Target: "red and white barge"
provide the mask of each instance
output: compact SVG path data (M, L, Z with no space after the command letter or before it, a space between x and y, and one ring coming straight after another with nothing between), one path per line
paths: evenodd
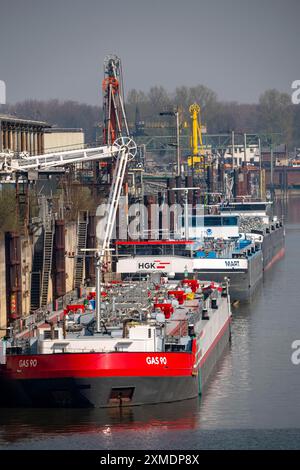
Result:
M103 313L100 332L95 332L95 321L93 312L68 313L62 324L52 324L37 330L35 336L20 345L14 340L2 341L0 353L0 403L6 406L47 407L99 407L126 406L170 402L193 398L200 394L215 364L222 354L230 336L231 311L228 286L186 279L177 284L165 283L149 287L149 281L111 286L102 301Z

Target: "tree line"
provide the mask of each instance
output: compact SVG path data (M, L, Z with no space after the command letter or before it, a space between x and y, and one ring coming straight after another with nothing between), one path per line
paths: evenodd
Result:
M198 85L193 87L180 86L171 93L161 86L153 86L147 93L139 90L133 89L129 91L126 101L126 109L129 122L134 124L136 120L155 122L168 119L164 116L160 116L159 112L180 110L181 122L189 121L189 106L195 101L201 106L202 116L202 123L206 124L208 134L227 133L232 130L243 133L280 133L280 142L287 144L290 150L300 146L300 106L292 104L290 95L274 89L268 90L261 95L257 104L243 104L235 102L220 101L214 91L203 85ZM50 101L27 100L15 104L2 107L1 111L31 119L45 121L54 126L72 128L82 128L86 134L86 142L95 142L97 128L102 121L102 106L96 106L70 101L48 100Z

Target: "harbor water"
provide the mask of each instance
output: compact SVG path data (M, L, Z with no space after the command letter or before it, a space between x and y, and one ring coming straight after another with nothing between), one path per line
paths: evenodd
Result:
M201 398L178 403L107 410L56 410L0 409L0 449L205 449L274 449L279 448L300 449L300 366L292 363L292 343L300 338L300 198L293 198L287 203L278 203L278 212L284 215L286 227L286 256L280 260L265 274L263 282L250 301L233 308L232 341L214 372Z

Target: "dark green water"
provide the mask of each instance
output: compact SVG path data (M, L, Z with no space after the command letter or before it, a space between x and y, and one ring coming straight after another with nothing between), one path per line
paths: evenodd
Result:
M277 448L300 449L300 367L291 363L291 343L300 337L300 199L292 199L287 206L279 204L279 210L285 214L286 230L286 255L271 268L251 302L235 308L232 329L232 345L227 350L214 373L202 399L173 404L109 410L0 410L0 449L220 449L272 449Z

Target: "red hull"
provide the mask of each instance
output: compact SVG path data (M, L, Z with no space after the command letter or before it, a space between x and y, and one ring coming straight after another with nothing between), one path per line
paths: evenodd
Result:
M196 341L193 341L192 352L168 352L164 353L142 352L76 353L23 355L7 356L7 364L0 367L0 399L6 406L45 407L98 407L123 406L171 402L193 398L199 394L217 360L221 355L230 337L229 318L205 354L199 356L199 351L196 355Z
M27 355L7 356L7 365L3 367L3 372L6 378L15 379L31 379L54 378L71 377L75 378L92 377L112 377L171 376L187 376L192 374L194 359L194 353L156 353L138 352L134 353L126 352L113 352L109 353L86 353Z

